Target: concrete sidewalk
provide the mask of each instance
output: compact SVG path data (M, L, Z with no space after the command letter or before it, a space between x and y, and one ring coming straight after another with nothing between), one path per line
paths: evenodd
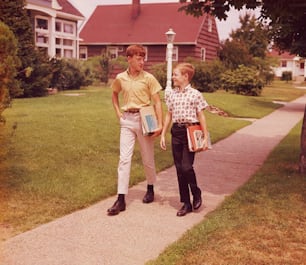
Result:
M146 183L144 182L131 188L127 197L127 210L116 216L107 216L106 211L113 203L116 198L115 196L102 201L90 207L68 215L12 238L4 242L2 256L0 260L0 265L143 265L146 261L156 258L167 246L181 237L184 232L204 219L205 215L216 208L223 201L224 197L232 193L249 179L262 164L273 149L303 117L306 100L306 95L285 105L271 114L253 123L214 145L212 150L197 154L195 165L199 183L203 191L204 206L197 212L191 213L183 217L177 217L176 212L180 207L175 167L171 167L158 175L158 181L155 188L156 200L151 204L142 204L142 198L146 189Z

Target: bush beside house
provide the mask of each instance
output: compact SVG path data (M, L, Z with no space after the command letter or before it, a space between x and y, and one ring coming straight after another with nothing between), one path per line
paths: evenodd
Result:
M20 64L20 61L17 55L17 40L12 32L9 27L0 21L0 121L1 119L1 113L9 106L11 99L10 95L18 93L18 89L16 92L16 87L18 87L17 82L15 78L17 74L17 68Z

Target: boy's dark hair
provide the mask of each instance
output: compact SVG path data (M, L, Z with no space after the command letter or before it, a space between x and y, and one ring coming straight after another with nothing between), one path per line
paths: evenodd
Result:
M135 55L136 55L140 56L145 57L146 53L146 52L145 48L141 45L130 45L126 50L126 56L130 56L131 57Z

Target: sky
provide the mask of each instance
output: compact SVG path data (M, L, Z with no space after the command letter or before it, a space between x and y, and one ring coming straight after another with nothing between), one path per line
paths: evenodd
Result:
M97 5L104 5L127 4L131 4L133 0L69 0L87 19L94 10ZM235 10L231 10L228 14L228 18L224 21L224 20L220 21L216 19L219 36L221 41L227 39L232 30L236 29L240 27L239 19L239 15L242 15L246 13L246 10L239 11ZM179 0L141 0L141 3L156 3L175 2L179 2Z

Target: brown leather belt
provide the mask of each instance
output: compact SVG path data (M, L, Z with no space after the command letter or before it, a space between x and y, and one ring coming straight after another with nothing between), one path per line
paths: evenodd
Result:
M132 113L138 113L139 111L139 109L129 109L123 112Z

